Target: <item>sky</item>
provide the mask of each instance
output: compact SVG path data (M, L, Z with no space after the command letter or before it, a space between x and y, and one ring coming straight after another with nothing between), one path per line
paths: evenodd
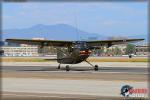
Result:
M29 2L27 3L3 3L2 6L2 23L3 29L26 28L34 26L32 25L42 24L46 25L61 24L66 24L71 25L80 29L87 32L109 35L110 34L116 34L121 35L126 34L130 35L139 34L147 34L148 32L148 12L147 10L148 4L143 2L87 2L83 3L77 2L51 2L41 3Z

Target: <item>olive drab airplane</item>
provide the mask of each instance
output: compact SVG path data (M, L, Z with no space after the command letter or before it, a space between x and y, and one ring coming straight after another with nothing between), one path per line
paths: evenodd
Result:
M6 39L6 42L11 43L27 44L34 45L39 45L41 48L45 46L52 46L57 48L57 59L54 59L59 63L58 68L59 70L61 64L76 64L80 63L84 61L91 65L94 69L96 72L98 69L98 65L92 65L87 59L91 53L93 49L99 49L104 46L108 47L108 48L112 46L112 45L116 45L128 43L136 42L144 40L145 39L125 39L109 40L104 40L88 41L66 41L50 40L41 40L25 39ZM70 70L69 65L66 65L66 71L68 71ZM67 50L65 51L62 50L63 46L65 48L67 48Z

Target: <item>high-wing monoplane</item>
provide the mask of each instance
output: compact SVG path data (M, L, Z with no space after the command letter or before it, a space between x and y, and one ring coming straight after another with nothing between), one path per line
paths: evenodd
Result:
M88 41L66 41L50 40L41 40L25 39L6 39L7 42L14 43L24 44L37 45L41 46L41 48L45 46L53 46L57 48L57 59L56 59L59 64L58 67L58 69L60 69L60 65L63 64L76 64L80 63L84 61L93 66L95 71L99 70L98 69L98 65L92 65L87 59L90 55L93 49L99 49L104 46L109 47L113 46L111 45L116 45L123 44L131 42L136 42L144 40L145 39L125 39L109 40L104 40ZM66 65L66 71L69 71L70 69L69 65ZM61 50L62 46L68 49L65 51Z

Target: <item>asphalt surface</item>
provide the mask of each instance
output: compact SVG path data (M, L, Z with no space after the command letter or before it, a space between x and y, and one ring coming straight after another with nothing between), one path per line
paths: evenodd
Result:
M57 71L61 72L66 71L66 70L65 66L62 66L61 69L57 69L57 66L2 66L2 71L9 72L7 71L11 72L9 71L13 72L14 71L29 72L37 72L44 71L42 72L47 71L52 72ZM140 74L148 74L148 68L142 67L143 66L139 67L134 67L130 66L126 67L106 67L108 66L100 67L99 65L99 70L94 72L96 73L100 72L98 73L125 73ZM70 66L70 71L86 72L92 72L94 71L93 67L81 66L82 67L78 66Z
M34 94L39 93L38 97L43 95L40 95L40 93L44 94L42 93L48 94L44 96L49 96L49 94L56 94L65 95L66 93L66 98L68 97L67 94L70 95L82 96L86 95L90 97L91 96L95 96L116 97L122 97L121 93L120 89L121 91L122 86L127 85L133 86L135 88L142 88L147 89L148 82L138 82L126 81L122 81L114 80L116 81L96 80L76 80L58 79L45 79L27 78L3 78L3 82L2 80L3 86L3 91L7 93L7 91L12 92L28 93L28 95L33 96L35 96L31 94L36 93ZM142 94L145 95L142 97L147 97L147 92L146 94ZM16 95L18 95L17 93Z
M131 98L119 97L111 97L101 96L97 96L81 95L76 95L62 94L49 94L47 95L46 93L46 96L44 92L44 94L40 93L41 94L35 93L20 93L12 92L8 92L6 93L5 93L3 97L2 96L1 100L149 100L148 98L144 98L138 99L140 98L135 98L129 97ZM67 97L65 96L67 95Z
M148 67L146 63L109 63L111 62L103 63L98 63L100 66L98 71L94 71L92 67L86 64L82 64L70 66L71 70L68 72L66 72L65 65L61 65L61 69L57 69L57 63L28 63L25 62L21 63L4 63L2 67L2 85L3 83L2 92L2 100L33 100L69 100L114 100L127 99L120 95L120 90L123 85L127 85L127 84L132 86L135 88L141 88L148 89ZM142 96L142 100L146 97L147 99L147 94L145 95L144 98Z

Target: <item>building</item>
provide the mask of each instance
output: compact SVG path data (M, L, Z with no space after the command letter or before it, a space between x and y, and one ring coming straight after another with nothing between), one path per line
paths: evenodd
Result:
M144 45L136 46L136 55L150 55L150 52L149 54L150 50L150 45L145 45L147 44Z
M56 49L56 48L49 46L45 46L41 48L42 47L38 45L22 44L12 43L8 43L8 44L1 46L0 51L1 49L1 55L4 56L43 56L52 55L56 55L57 50ZM44 38L33 38L33 40L44 40ZM4 53L2 52L3 50L4 52Z
M21 44L13 43L6 43L6 45L1 46L1 50L4 51L3 56L39 56L39 47L36 45ZM33 38L33 40L44 40L44 38Z
M100 54L98 55L103 56L113 56L120 55L120 56L125 54L126 50L126 48L127 44L124 44L120 45L114 45L108 48L107 47L103 47L103 52Z
M123 44L121 45L114 45L108 48L106 47L103 48L103 52L95 52L98 53L99 56L114 56L118 55L116 56L120 55L118 56L127 55L126 52L127 44ZM135 47L135 51L136 52L132 53L138 56L145 56L149 55L150 49L150 45L146 44L142 45L140 44L136 46Z
M128 44L123 44L119 45L114 45L107 49L112 49L119 48L121 50L122 54L125 54L126 49L127 45Z
M32 47L28 46L22 47L10 47L6 46L8 47L5 46L1 47L1 51L2 49L4 52L4 54L2 55L7 56L39 56L38 49L38 47Z

